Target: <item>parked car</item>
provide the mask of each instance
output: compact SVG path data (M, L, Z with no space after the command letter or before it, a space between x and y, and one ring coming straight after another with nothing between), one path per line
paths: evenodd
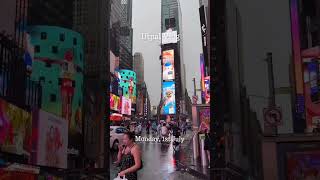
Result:
M118 146L120 142L121 143L123 139L123 136L125 132L128 132L128 129L122 126L110 126L110 149L114 150L118 150Z

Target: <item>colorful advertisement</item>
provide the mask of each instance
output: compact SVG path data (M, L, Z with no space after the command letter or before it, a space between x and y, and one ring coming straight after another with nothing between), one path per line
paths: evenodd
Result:
M19 108L0 99L0 147L1 151L20 155L24 155L29 157L32 149L32 143L34 136L32 129L32 117L30 113Z
M45 112L41 110L38 110L33 113L33 122L37 124L37 128L38 139L35 143L36 143L35 148L36 156L33 160L33 163L38 165L59 168L67 168L67 157L68 135L68 126L66 121L62 118L49 113Z
M121 102L120 97L110 93L110 109L116 111L120 111L121 109Z
M320 177L320 151L308 151L304 152L293 152L287 153L287 180L311 179L319 179Z
M210 127L210 107L200 107L199 112L199 117L200 127L206 127L206 128Z
M303 65L304 71L304 88L306 115L306 119L307 131L312 133L314 129L320 127L320 90L319 92L320 84L320 73L319 71L320 59L312 58L305 58L303 59L304 63Z
M162 60L163 60L162 64L163 72L162 70L163 77L163 81L171 81L175 79L174 62L174 50L165 50L167 51L163 51L162 56Z
M128 70L120 70L119 72L120 86L122 89L122 95L127 98L130 99L133 104L136 104L136 74L134 71Z
M131 115L131 99L125 98L127 97L122 96L122 100L121 105L122 103L122 108L121 113L125 115Z
M69 138L74 139L68 142L75 143L68 145L73 148L80 149L80 144L75 139L81 139L82 129L83 88L84 53L84 41L81 35L78 33L69 29L53 26L30 26L26 28L29 35L30 33L30 41L34 48L34 56L32 66L32 70L31 79L35 81L40 81L42 86L42 99L41 108L45 111L56 115L66 120L69 128Z
M210 76L208 76L204 78L204 85L205 87L204 92L205 104L209 104L210 102Z
M176 112L176 108L175 91L175 83L173 82L163 82L162 86L163 90L163 96L162 94L163 100L162 114L169 114L167 115L175 114Z

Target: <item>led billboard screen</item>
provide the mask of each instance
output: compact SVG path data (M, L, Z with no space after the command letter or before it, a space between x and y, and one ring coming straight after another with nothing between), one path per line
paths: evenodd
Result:
M40 81L42 85L42 99L41 108L45 111L56 115L63 118L68 122L69 132L69 138L79 138L82 133L82 118L83 94L83 81L84 59L84 41L82 36L78 33L69 29L53 26L27 26L27 31L30 35L30 42L34 48L34 55L33 59L31 79L35 81ZM71 146L77 149L81 148L78 143L69 146ZM72 143L77 141L68 141Z
M122 89L122 95L127 98L130 99L133 104L137 103L136 102L136 74L134 71L128 70L120 70L119 72L120 86Z
M120 111L121 109L121 102L120 97L110 93L110 109L116 111Z
M162 86L163 90L163 101L162 114L175 114L176 112L176 108L175 91L175 83L173 82L163 82Z
M121 113L125 115L131 115L131 104L132 106L131 101L131 99L125 98L127 97L122 96L122 103L121 101L122 108Z
M14 154L23 155L29 157L31 153L32 149L33 136L32 127L32 117L30 113L11 104L1 99L0 100L0 143L1 151L10 153Z
M165 50L167 51L163 51L162 56L163 61L162 64L163 68L162 66L163 72L162 70L163 77L163 81L170 81L175 79L174 61L174 50Z

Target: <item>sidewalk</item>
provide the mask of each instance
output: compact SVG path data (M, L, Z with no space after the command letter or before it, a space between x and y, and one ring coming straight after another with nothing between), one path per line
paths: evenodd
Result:
M181 149L185 152L186 156L183 162L180 162L180 166L181 166L189 173L200 178L205 179L210 179L209 176L210 172L208 168L201 165L200 159L196 161L193 157L193 143L192 139L194 134L194 132L190 130L188 130L187 134L183 137L185 137L185 142L181 145Z

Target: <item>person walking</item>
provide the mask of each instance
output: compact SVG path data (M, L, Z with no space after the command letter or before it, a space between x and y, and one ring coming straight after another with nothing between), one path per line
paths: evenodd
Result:
M123 145L119 146L119 149L116 163L119 164L120 168L120 173L119 171L118 176L123 177L124 175L126 179L131 180L138 180L137 171L141 169L142 168L141 151L140 147L135 143L135 137L134 133L130 132L126 132L123 136Z
M150 129L151 125L150 121L148 123L147 121L146 127L146 131L148 135L150 133Z
M184 120L181 124L182 134L185 135L186 133L186 122Z

